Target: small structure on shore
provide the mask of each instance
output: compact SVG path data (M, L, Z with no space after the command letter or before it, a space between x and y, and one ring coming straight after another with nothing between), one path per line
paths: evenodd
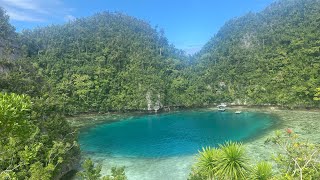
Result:
M218 107L218 111L222 111L222 112L226 110L227 105L223 103L221 103L221 104L216 107Z

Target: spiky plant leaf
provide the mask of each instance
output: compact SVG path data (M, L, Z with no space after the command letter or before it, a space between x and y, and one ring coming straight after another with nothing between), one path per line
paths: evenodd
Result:
M219 145L221 150L221 157L219 157L217 162L216 165L216 171L215 175L221 179L231 179L236 180L241 179L245 179L246 176L248 171L248 160L245 154L245 150L242 145L241 143L233 142L226 142L225 144L221 145Z
M272 165L270 163L263 161L259 162L253 169L251 175L251 179L256 180L270 180L272 178L273 174L272 169Z
M213 178L215 173L216 173L216 164L221 153L221 150L214 148L210 147L206 147L201 149L203 150L201 151L199 151L197 167L204 173L205 173L208 178L211 179Z

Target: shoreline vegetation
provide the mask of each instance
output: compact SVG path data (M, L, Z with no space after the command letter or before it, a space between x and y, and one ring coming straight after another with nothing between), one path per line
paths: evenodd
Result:
M185 108L173 108L170 110L161 110L157 112L144 110L144 111L113 112L101 113L97 113L93 112L89 113L82 113L75 115L70 116L66 116L67 121L71 124L72 127L82 129L80 128L85 128L103 123L110 122L110 123L114 122L134 116L153 115L153 114L170 113L191 110L203 110L218 111L218 108L214 106L210 107L206 106L205 107ZM309 112L320 113L320 108L312 108L306 107L294 108L294 109L282 106L262 105L232 105L227 107L227 111L233 111L235 112L239 110L242 111L266 112L275 114L280 111L287 112Z
M10 18L4 8L0 8L0 131L3 136L0 140L0 179L38 179L49 180L60 177L64 172L73 169L67 165L75 163L80 152L75 129L85 128L108 121L112 122L135 115L140 115L161 110L181 111L201 107L209 108L217 102L244 104L248 106L235 106L229 110L250 110L250 108L274 114L281 118L281 123L276 128L282 129L289 128L306 141L320 142L320 93L320 30L320 0L280 0L274 2L260 12L247 14L230 20L211 38L197 54L190 56L170 44L163 30L143 20L119 12L101 12L89 17L79 18L64 24L41 27L17 33L14 26L10 25ZM260 138L247 143L250 154L267 159L273 150L264 146L264 140ZM84 112L112 112L103 115ZM149 111L134 112L129 110L145 109ZM87 161L87 168L92 169L92 162ZM264 106L249 106L251 104L261 104ZM274 103L281 106L268 106ZM270 131L264 135L271 135Z

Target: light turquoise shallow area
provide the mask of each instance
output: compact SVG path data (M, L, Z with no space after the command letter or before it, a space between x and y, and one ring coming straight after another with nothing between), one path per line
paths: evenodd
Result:
M185 112L168 113L139 116L133 118L121 120L117 122L102 124L95 127L83 130L80 134L79 140L83 154L91 158L96 162L103 163L103 168L102 173L106 175L108 169L112 166L126 166L126 173L129 179L186 179L191 167L195 160L194 156L202 146L215 146L229 140L236 141L245 141L256 137L264 133L274 125L275 117L269 114L254 112L246 112L239 114L232 112L200 111L183 111Z

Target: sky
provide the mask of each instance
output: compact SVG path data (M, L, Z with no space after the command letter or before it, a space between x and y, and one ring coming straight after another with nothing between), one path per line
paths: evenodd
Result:
M190 54L192 54L200 49L210 38L214 36L227 20L244 15L249 12L258 12L276 0L0 0L0 6L4 8L9 16L11 24L15 26L18 32L24 29L29 29L54 24L61 24L82 17L86 17L102 11L121 12L144 20L150 23L153 27L157 26L164 29L165 35L168 39L170 43Z

